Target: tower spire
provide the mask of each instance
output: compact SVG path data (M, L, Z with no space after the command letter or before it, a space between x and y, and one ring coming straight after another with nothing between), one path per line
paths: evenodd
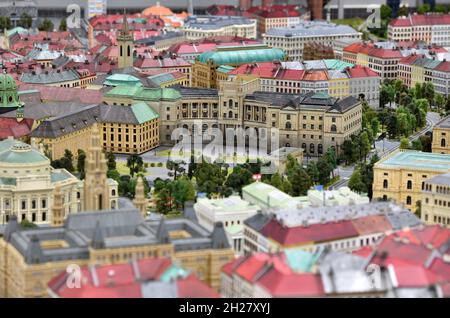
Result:
M85 162L84 198L85 210L95 211L99 210L110 209L110 199L107 177L107 161L100 142L100 134L96 122L91 131L91 144L86 157Z
M122 34L124 35L128 35L129 33L129 28L128 21L126 13L126 8L124 8L124 14L123 21Z
M143 217L145 218L147 213L147 202L145 197L144 184L142 176L137 177L137 182L135 190L135 197L133 201L134 205L139 209Z

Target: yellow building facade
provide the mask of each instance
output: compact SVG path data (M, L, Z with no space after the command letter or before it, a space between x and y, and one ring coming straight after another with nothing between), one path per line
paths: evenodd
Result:
M433 127L432 142L432 153L450 154L450 115L439 122Z
M403 151L399 150L383 158L374 165L373 194L373 198L386 200L390 199L400 204L404 204L411 211L415 212L418 206L418 202L422 200L422 192L428 179L450 171L450 155L412 151Z
M427 224L439 224L450 228L450 173L439 175L426 181L422 193L421 216L422 221Z
M230 247L223 227L216 225L212 233L198 227L191 220L182 218L163 221L144 221L138 210L117 210L108 212L82 213L68 218L63 227L53 227L49 229L34 229L30 231L21 231L16 219L12 219L0 241L0 297L48 297L47 284L51 279L67 269L76 270L77 266L118 264L149 257L168 257L185 268L192 271L203 281L218 291L220 287L220 270L223 265L234 259L234 252ZM183 243L171 241L172 233L177 232L180 226L184 227L189 235L180 239ZM197 238L202 238L203 246L195 242ZM73 248L69 254L65 251L69 247Z

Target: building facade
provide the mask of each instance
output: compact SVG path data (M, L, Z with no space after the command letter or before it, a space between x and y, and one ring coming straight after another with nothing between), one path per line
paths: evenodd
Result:
M258 212L259 207L242 200L239 196L231 196L231 197L219 199L212 199L202 198L198 199L193 208L194 208L199 224L206 228L208 230L212 230L214 226L217 222L222 222L230 242L230 246L232 246L236 254L241 254L243 250L243 237L244 221Z
M427 44L433 44L450 47L450 15L446 14L429 14L425 15L411 14L406 17L400 17L391 21L388 26L388 39L394 41L423 41Z
M215 51L211 51L203 53L196 58L192 71L192 87L209 88L218 88L218 78L217 69L222 66L237 66L248 63L253 63L275 61L281 61L285 60L286 56L282 50L270 48L264 45L248 45L236 47L218 47Z
M440 174L447 173L450 169L450 155L444 154L420 152L416 151L397 151L383 158L374 165L373 194L373 198L385 200L393 200L399 204L402 204L413 212L415 212L422 197L422 191L428 179Z
M343 251L350 252L366 246L375 246L386 232L401 230L408 227L418 227L421 223L420 219L406 209L390 202L374 202L363 204L323 207L298 207L292 206L270 209L262 213L258 213L244 222L244 253L266 252L271 253L286 250L300 249L312 253L317 253L326 249L336 251Z
M350 95L363 100L367 101L370 106L379 107L379 89L381 80L380 76L369 68L364 66L355 66L351 64L332 59L326 59L324 60L305 61L302 63L296 63L291 66L288 62L268 62L245 64L237 67L226 73L226 78L238 76L244 76L244 78L259 78L262 91L285 93L297 93L305 94L309 92L326 93L335 98L344 98Z
M334 42L340 38L344 37L348 38L361 39L361 34L349 26L342 25L338 25L322 21L305 21L294 26L286 28L278 28L272 29L263 34L264 43L271 47L282 49L291 61L298 61L302 60L304 52L304 45L309 42L320 42L321 44L334 47Z
M322 93L310 93L303 95L266 92L259 91L259 83L258 79L246 81L241 79L220 82L220 90L195 88L159 89L140 88L136 90L123 90L119 87L114 88L103 96L106 104L127 105L136 100L144 101L158 113L161 119L160 130L160 144L170 145L174 143L171 135L174 128L181 127L193 131L194 127L200 125L197 130L203 132L211 128L220 128L224 133L227 128L253 128L257 131L267 129L276 128L280 130L279 146L303 148L308 155L316 156L325 153L329 147L334 147L338 154L343 141L361 130L362 103L352 96L348 96L339 100Z
M187 40L197 40L210 37L219 36L237 36L252 39L256 39L257 35L257 20L238 16L190 16L186 21L182 27L182 30L185 35Z
M6 139L0 143L0 169L1 173L0 182L0 216L1 224L6 224L10 219L12 215L17 216L19 222L26 220L38 224L48 224L52 222L52 213L51 209L55 188L59 187L64 200L63 205L63 210L64 216L82 210L83 200L81 195L82 191L82 182L74 176L64 169L53 169L50 165L50 160L39 150L25 143L12 139Z
M450 173L445 173L447 174L438 175L426 181L422 192L421 211L421 219L426 224L439 224L450 228Z
M439 122L433 127L432 140L432 153L450 154L450 116L446 117Z
M0 243L0 297L47 297L47 284L51 279L67 269L68 265L75 264L79 266L121 264L137 259L152 257L169 257L177 262L182 267L195 273L198 278L216 290L220 289L220 268L234 258L234 252L230 247L223 227L218 223L211 233L194 222L182 218L178 219L149 221L144 220L137 209L123 209L105 212L86 212L69 215L63 226L48 228L38 228L22 232L16 217L11 217Z

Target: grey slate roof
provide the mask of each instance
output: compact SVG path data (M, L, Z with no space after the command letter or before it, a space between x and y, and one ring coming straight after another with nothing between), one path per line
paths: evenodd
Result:
M160 220L157 231L156 236L157 239L162 243L169 243L170 241L169 233L165 225L164 218L163 216Z
M219 29L225 26L236 25L247 25L253 22L249 19L244 17L238 16L189 16L184 25L184 28L195 28L205 30L212 30Z
M41 120L47 118L58 117L67 114L72 114L83 109L94 105L90 104L84 104L76 102L59 102L45 103L39 102L37 103L26 103L24 110L24 118L28 118L36 120ZM0 115L0 117L16 118L16 111L12 111Z
M51 119L43 121L31 134L31 137L49 138L53 138L70 133L77 131L81 129L89 127L95 123L100 120L100 109L99 105L91 105L81 110L70 113Z
M117 105L90 105L74 103L67 104L65 103L56 103L52 104L41 104L36 106L25 106L25 118L40 119L51 117L45 120L31 133L31 137L48 138L54 138L77 131L81 129L86 128L97 122L121 123L126 124L139 124L140 122L133 111L132 107L125 107ZM8 112L1 117L16 117L15 112Z
M224 226L222 222L217 222L214 227L212 235L212 246L214 249L223 248L230 248L229 239L228 241L227 235L225 231Z
M358 105L359 101L353 96L348 96L342 99L338 99L328 96L327 98L325 95L321 96L313 92L311 92L302 95L281 93L256 91L252 94L247 95L244 99L268 102L273 106L284 108L285 107L291 107L296 109L305 108L321 108L326 109L329 111L333 111L344 112Z
M141 290L143 298L178 298L178 291L176 282L165 282L155 281L146 282L141 284Z
M329 294L338 293L360 293L373 292L374 290L371 278L365 270L366 260L362 257L355 255L342 252L330 252L323 258L319 267L319 271L321 275L322 282L325 293Z
M421 223L419 219L407 209L391 202L384 202L380 201L363 204L325 207L321 206L317 207L302 207L292 206L280 208L274 208L270 211L275 215L278 220L287 226L296 226L316 224L323 222L330 222L355 219L367 216L385 214L395 229L400 228L417 226Z
M156 42L169 39L180 37L184 37L184 34L181 32L174 31L170 31L160 35L147 38L140 39L135 41L136 45L137 44L154 45Z
M118 105L99 105L100 109L100 117L102 122L116 123L133 124L140 124L134 113L131 107L126 107Z
M265 35L273 36L296 37L313 37L337 35L341 36L345 35L349 35L358 34L358 32L351 27L346 25L338 25L324 21L304 21L304 22L294 25L290 27L282 28L274 28L267 31Z
M245 224L254 230L258 232L271 220L271 217L270 217L265 214L261 213L258 213L249 218L244 221Z
M62 71L56 71L44 72L39 74L27 73L23 73L20 79L23 83L32 84L49 84L70 81L75 81L80 77L78 73L74 70L64 70Z
M192 201L187 201L186 203L185 201L185 206L183 212L183 216L186 218L191 220L195 222L198 222L198 220L194 207L194 202Z
M157 220L144 220L138 209L123 209L69 214L63 227L41 227L30 229L22 229L18 223L16 218L12 217L3 232L5 240L10 242L14 247L24 258L27 263L41 263L73 259L89 259L89 246L96 248L116 248L130 246L137 246L166 243L169 232L183 230L191 236L187 238L179 238L171 240L175 251L220 248L229 248L227 239L225 245L223 241L223 229L215 229L212 233L193 221L183 218L173 219L161 221ZM40 242L46 240L62 240L66 243L66 247L51 249L41 249Z
M435 126L435 127L440 128L450 128L450 116L448 116L444 118L438 122Z
M438 185L443 185L450 186L450 173L448 173L444 174L438 175L427 180L426 183L428 183Z
M216 89L201 88L187 87L182 86L178 85L175 85L170 88L176 89L184 98L209 97L217 97L218 95L218 90Z

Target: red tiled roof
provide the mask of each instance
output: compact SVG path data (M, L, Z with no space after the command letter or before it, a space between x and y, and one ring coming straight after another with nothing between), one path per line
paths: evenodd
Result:
M350 78L354 78L371 77L379 77L379 75L374 71L371 68L364 66L355 65L354 67L348 68L346 70Z
M33 119L23 119L22 121L18 122L16 118L0 118L0 140L5 139L11 136L15 138L20 138L29 134L31 130L33 123Z
M390 21L389 25L393 27L407 27L411 26L411 22L409 18L397 18L399 19L394 19Z
M365 258L369 257L372 253L373 251L373 247L369 246L365 246L357 250L352 252L352 254Z
M188 277L177 280L178 294L178 298L219 298L221 294L219 294L204 283L199 280L195 275L189 275Z
M346 46L343 50L344 52L355 53L355 54L359 53L362 48L364 45L364 43L360 42L356 42Z
M450 240L450 229L443 227L439 225L434 225L430 226L427 226L421 229L417 229L409 231L402 231L397 233L397 237L406 238L412 242L412 243L424 245L429 245L435 248L439 248Z
M255 44L260 44L261 42L257 40L237 37L231 37L227 36L225 37L217 37L204 39L200 41L179 43L172 46L168 49L169 52L177 54L200 54L209 51L213 51L217 46L221 46L225 47L230 46L235 46Z
M432 25L450 25L450 15L446 14L431 14L423 15L413 14L408 17L395 19L390 22L390 25L394 27L402 27Z
M98 90L94 90L77 88L73 88L55 87L42 85L30 84L23 84L19 86L20 90L26 90L35 89L39 90L41 95L41 99L45 101L62 101L60 102L69 101L79 101L83 103L90 104L97 104L102 102L103 98L103 93Z
M65 298L138 298L143 297L141 285L146 282L156 281L160 280L161 274L165 272L173 263L170 259L147 258L139 260L135 263L139 270L137 274L132 263L96 266L94 269L86 266L81 268L81 288L69 288L66 283L69 274L64 271L60 274L52 279L48 284L50 290L58 296ZM177 290L177 297L184 298L210 298L219 296L216 292L198 279L195 275L192 274L184 278L180 278L176 280Z
M261 232L264 236L274 240L283 245L293 245L327 241L355 237L359 235L357 230L350 220L346 220L337 222L332 222L321 224L314 224L307 226L285 227L275 220L270 220L263 228Z
M399 64L410 65L419 58L421 57L421 55L411 54L413 55L406 56L400 59Z
M395 264L393 267L395 274L397 282L397 287L403 288L410 287L417 287L428 286L436 283L442 280L439 276L429 271L421 266L407 265L399 264Z
M319 274L305 273L297 273L285 274L275 269L262 276L262 278L258 280L258 283L267 290L269 291L272 297L315 297L324 296L325 292L323 287L321 278Z
M307 81L325 81L329 79L328 74L329 73L325 70L310 70L305 72L303 77L302 80Z
M368 55L371 56L381 58L387 58L391 59L398 58L398 59L402 58L402 54L401 54L400 50L387 49L379 48L374 48L376 47L369 49Z
M277 62L262 62L258 63L246 64L241 65L230 72L231 75L256 75L262 78L274 78L282 80L295 80L299 81L303 78L304 74L304 70L286 69L282 68L281 63Z
M354 219L352 222L354 226L358 232L361 236L368 234L375 233L383 233L388 231L392 229L392 227L389 221L385 215L370 215Z
M436 68L435 66L435 70L443 72L450 72L450 62L448 61L445 61L441 62Z

